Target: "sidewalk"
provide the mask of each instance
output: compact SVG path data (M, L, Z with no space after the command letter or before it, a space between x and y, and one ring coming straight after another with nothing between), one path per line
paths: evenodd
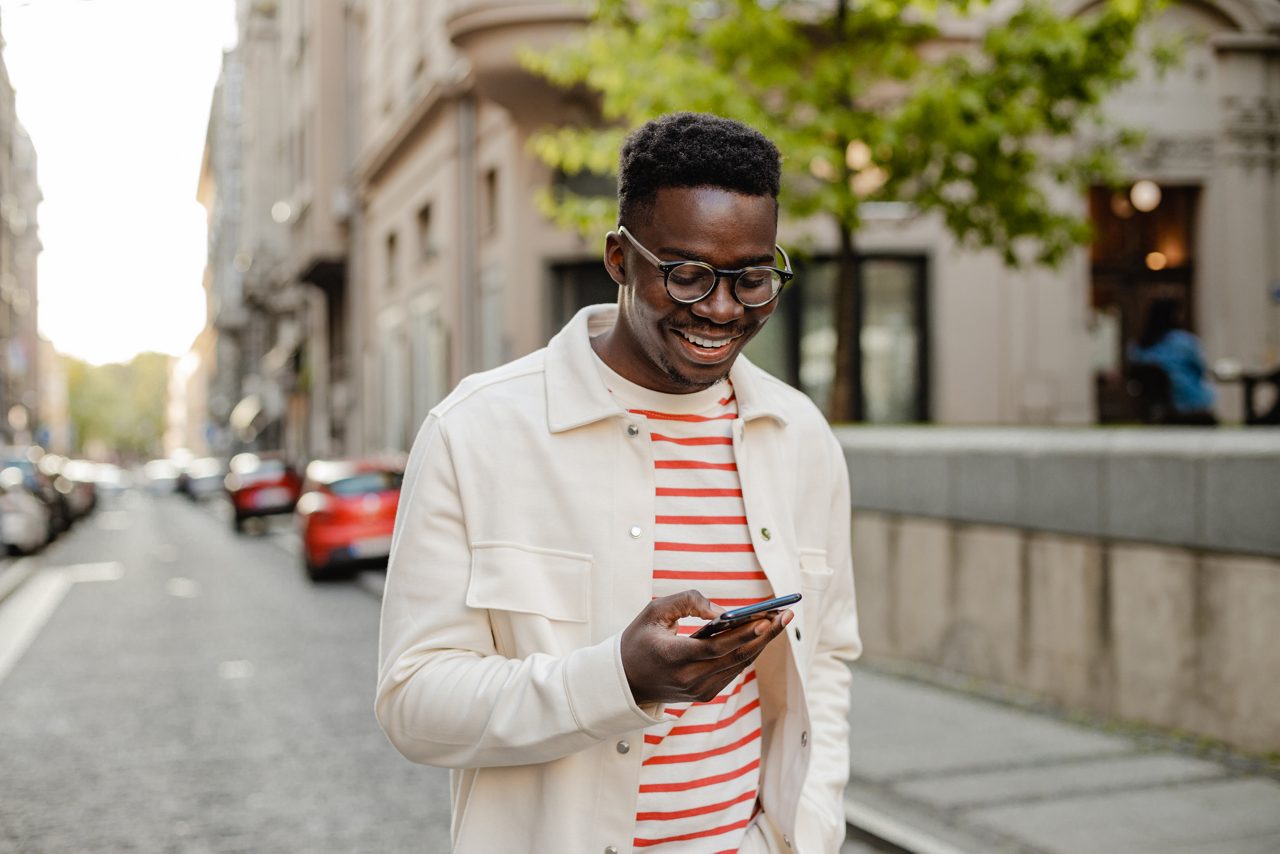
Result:
M1196 757L1172 739L1146 734L1124 735L1079 725L1023 707L925 683L906 674L859 663L854 669L851 748L852 777L845 799L848 821L917 854L1084 852L1193 852L1197 854L1280 851L1280 782L1263 763L1223 757L1218 761Z

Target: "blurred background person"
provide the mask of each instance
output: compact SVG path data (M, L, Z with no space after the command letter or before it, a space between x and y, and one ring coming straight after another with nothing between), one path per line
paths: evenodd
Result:
M1200 340L1184 327L1181 301L1170 298L1157 298L1149 304L1139 340L1129 345L1128 356L1132 364L1159 367L1167 379L1169 401L1172 411L1163 419L1165 423L1182 424L1214 425L1218 422L1213 412L1214 394Z

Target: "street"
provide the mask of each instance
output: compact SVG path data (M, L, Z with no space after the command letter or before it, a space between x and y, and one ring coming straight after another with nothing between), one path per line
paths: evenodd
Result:
M41 565L23 587L0 606L0 852L132 851L255 852L448 851L448 772L414 765L400 758L379 730L372 711L377 637L379 574L353 582L314 586L304 578L288 517L236 536L220 502L198 505L178 496L132 492L103 507L35 559ZM35 637L5 676L6 640L25 633ZM50 614L42 626L29 625L42 612Z

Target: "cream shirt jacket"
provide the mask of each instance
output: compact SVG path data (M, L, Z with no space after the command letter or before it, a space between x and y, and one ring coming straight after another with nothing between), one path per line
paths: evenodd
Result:
M389 740L411 761L451 768L453 850L466 854L630 852L644 729L664 718L661 705L638 707L631 696L620 657L620 633L651 599L654 513L654 467L645 419L629 415L611 398L594 364L588 337L612 327L616 306L586 307L544 349L500 368L467 378L426 418L410 454L393 541L382 612L376 715ZM849 662L860 653L850 551L850 504L845 459L823 416L805 396L739 357L730 373L740 409L733 436L750 531L758 558L776 594L803 592L792 623L757 661L763 712L761 802L777 833L755 830L760 849L835 854L844 835L842 795L848 774Z

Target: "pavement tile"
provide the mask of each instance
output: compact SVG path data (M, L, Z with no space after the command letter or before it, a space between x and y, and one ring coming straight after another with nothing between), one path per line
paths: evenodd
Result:
M1217 763L1175 755L1151 754L1071 762L1050 762L1030 767L937 777L908 781L896 787L900 794L943 808L972 807L980 805L995 806L1011 801L1026 801L1084 795L1110 790L1168 785L1223 777L1227 772Z
M1095 854L1099 852L1125 852L1129 854L1164 854L1168 852L1231 852L1235 854L1272 854L1280 850L1280 783L1260 778L1216 781L1047 801L1034 804L1019 804L974 811L968 817L978 824L1024 839L1051 854Z
M942 773L990 770L1018 765L1131 752L1134 745L1124 738L1102 734L1060 721L1031 714L989 701L856 667L854 669L851 714L851 773L858 779L887 783L917 776L929 777Z

